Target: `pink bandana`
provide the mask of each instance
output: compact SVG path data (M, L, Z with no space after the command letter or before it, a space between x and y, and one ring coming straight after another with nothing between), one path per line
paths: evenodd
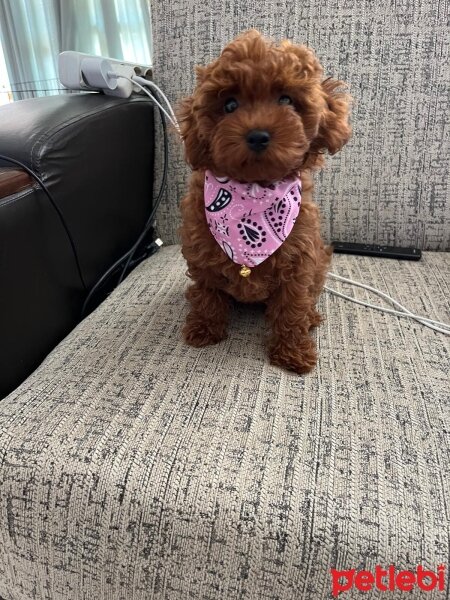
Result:
M254 267L260 264L275 252L287 238L293 227L300 210L301 200L301 182L299 178L284 179L267 186L262 186L255 183L243 183L226 178L217 178L208 169L205 174L204 196L206 217L210 231L219 245L231 260L240 265Z

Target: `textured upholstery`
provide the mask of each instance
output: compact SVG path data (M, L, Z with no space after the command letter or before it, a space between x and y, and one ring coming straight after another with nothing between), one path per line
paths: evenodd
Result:
M354 137L345 150L330 161L328 167L320 176L317 199L324 213L324 232L327 239L412 246L433 249L450 250L449 174L448 169L450 112L448 108L450 85L448 20L450 11L450 0L388 0L381 2L370 0L259 0L237 1L152 0L155 78L174 101L193 90L194 65L205 63L216 57L223 46L242 30L255 27L276 39L285 37L308 44L316 50L328 74L347 80L355 102L353 113ZM160 233L168 242L176 240L176 220L172 216L186 188L187 173L179 150L174 140L171 164L170 188L159 218Z
M0 403L0 595L6 600L187 600L299 600L324 600L331 597L330 567L372 569L377 564L409 568L421 563L434 569L448 560L449 438L449 385L450 357L448 339L410 321L372 311L324 293L319 304L328 319L317 332L320 360L316 371L302 378L269 365L263 349L264 319L261 307L236 305L227 341L198 351L181 343L180 331L187 308L183 293L186 282L179 246L170 246L140 265L106 302L68 336L22 386ZM450 254L426 253L421 263L335 256L334 271L385 289L413 310L440 319L449 319ZM404 592L392 592L388 599L403 600ZM378 593L366 593L365 598L379 598ZM444 598L429 592L426 598Z

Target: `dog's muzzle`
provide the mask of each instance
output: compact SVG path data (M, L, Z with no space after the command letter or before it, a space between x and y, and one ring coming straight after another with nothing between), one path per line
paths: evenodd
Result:
M262 130L255 130L248 131L246 138L247 143L250 149L255 152L259 153L263 151L268 147L270 140L270 135L268 131Z

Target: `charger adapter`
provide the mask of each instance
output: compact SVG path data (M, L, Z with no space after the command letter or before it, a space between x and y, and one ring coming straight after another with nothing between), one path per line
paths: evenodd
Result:
M118 84L118 80L110 75L113 70L111 63L107 59L92 57L87 57L82 60L80 65L81 75L88 85L96 89L115 90Z

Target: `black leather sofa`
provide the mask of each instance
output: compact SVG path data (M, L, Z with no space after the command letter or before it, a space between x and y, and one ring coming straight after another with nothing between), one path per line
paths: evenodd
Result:
M144 226L152 207L154 147L154 124L152 107L147 99L138 97L124 100L97 94L72 94L21 101L0 108L0 153L23 163L33 170L44 182L62 213L77 249L84 285L81 280L68 237L54 208L36 182L26 176L18 176L14 186L16 170L10 163L0 161L0 184L2 175L13 182L0 197L0 398L4 397L34 370L46 355L79 321L81 308L88 292L104 271L131 246Z

